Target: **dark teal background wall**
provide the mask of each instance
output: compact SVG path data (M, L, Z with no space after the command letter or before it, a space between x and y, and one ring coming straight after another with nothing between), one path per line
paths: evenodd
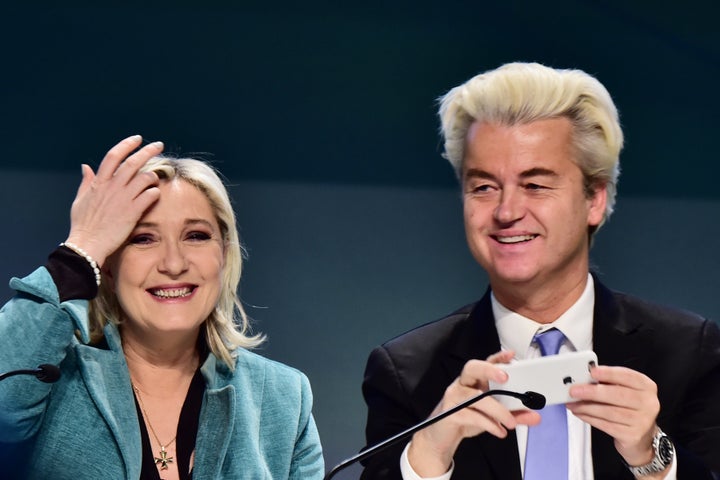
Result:
M108 145L133 132L164 141L175 151L212 153L230 178L357 184L452 186L453 177L442 162L436 162L438 150L434 100L451 87L484 70L513 60L536 61L559 67L578 67L598 76L616 98L628 134L623 189L627 193L718 198L714 180L720 172L713 153L720 97L716 94L720 61L719 6L710 0L669 1L575 0L482 2L417 0L347 4L340 2L86 2L45 6L5 6L0 13L0 41L3 64L0 122L4 168L76 171L80 161L95 162Z
M259 329L270 335L262 353L306 371L314 387L317 419L330 465L361 448L365 412L359 389L366 355L374 345L480 297L487 280L467 252L452 171L440 156L434 98L474 74L512 60L538 61L559 67L578 67L594 74L610 89L620 110L627 138L617 213L598 236L592 258L607 284L720 319L718 293L720 192L716 186L720 171L716 149L719 110L720 32L715 24L719 12L712 2L552 1L546 2L399 2L343 6L336 4L185 2L94 6L4 7L0 16L1 96L0 212L5 234L0 237L0 279L29 272L67 235L69 207L79 180L79 163L97 164L108 146L134 132L165 141L172 153L201 152L223 171L232 185L242 236L249 252L241 293ZM11 293L3 279L0 292L4 301Z

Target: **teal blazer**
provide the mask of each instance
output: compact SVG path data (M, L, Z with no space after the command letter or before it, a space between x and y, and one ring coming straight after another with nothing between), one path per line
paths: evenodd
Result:
M12 377L0 382L0 442L16 442L32 439L28 457L23 461L28 470L23 478L69 480L108 478L137 480L140 476L142 451L140 430L129 375L118 332L114 326L105 327L108 350L88 345L87 300L61 301L49 272L43 266L24 279L13 278L10 283L18 294L0 310L0 372L30 368L46 363L60 366L62 374L58 383L47 384L25 375ZM312 394L308 380L301 372L240 348L233 372L211 354L200 368L206 384L200 415L193 470L193 479L295 479L300 480L323 479L324 466L318 432L311 412Z

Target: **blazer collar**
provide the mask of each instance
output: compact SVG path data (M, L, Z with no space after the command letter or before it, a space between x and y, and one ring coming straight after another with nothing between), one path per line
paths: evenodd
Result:
M648 330L644 329L641 320L635 316L627 314L618 300L616 294L606 287L595 277L595 298L593 332L593 347L598 356L599 363L607 365L622 366L642 371L648 357L646 352L652 349L652 338Z
M105 349L84 345L75 345L80 373L92 399L108 426L118 446L125 465L126 478L139 478L142 452L139 424L128 369L121 347L119 333L114 325L107 325L103 331L109 348Z
M197 448L195 452L195 461L193 469L196 474L205 478L221 478L222 462L218 460L225 458L229 449L235 423L227 419L236 419L236 390L232 383L233 372L223 363L210 352L200 369L206 383L206 387L196 442L201 448Z
M471 359L484 359L500 350L500 342L493 315L490 297L490 289L488 288L482 299L475 304L462 308L450 316L461 315L465 317L458 322L448 343L448 355L446 359L446 365L451 376L450 381L454 380L466 362Z
M627 314L615 297L616 294L602 284L593 273L595 288L595 301L593 315L593 345L601 364L623 366L642 371L647 359L646 351L652 348L651 338L639 319ZM466 307L451 315L465 315L465 319L459 322L449 342L448 353L445 361L451 382L469 359L484 359L500 350L500 342L493 315L489 288L482 299L472 306Z
M220 388L207 389L204 398L197 437L197 445L203 445L195 451L196 456L193 469L200 478L221 478L222 459L226 458L232 436L235 423L227 419L236 419L236 395L235 388L231 385L226 385Z

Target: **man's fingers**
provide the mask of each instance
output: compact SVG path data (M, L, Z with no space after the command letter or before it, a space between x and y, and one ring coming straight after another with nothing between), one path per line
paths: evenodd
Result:
M511 412L514 417L517 424L532 426L539 424L541 420L541 415L537 411L529 410L519 410Z
M567 405L568 409L575 415L579 417L602 419L608 422L620 425L631 426L637 417L636 411L630 408L618 406L613 406L606 404L601 404L593 402L574 402Z
M495 366L495 363L505 363L501 361L511 358L515 355L511 352L501 352L490 357L492 361L471 360L466 363L458 379L459 383L464 386L483 390L487 390L488 386L488 381L491 380L500 383L507 381L507 374L503 371Z
M629 368L622 367L598 366L591 369L591 376L600 383L618 385L637 390L646 391L648 390L657 392L657 386L650 378L643 374Z
M506 351L501 351L493 354L488 357L487 360L490 363L496 364L499 363L509 363L513 359L515 355L514 351L510 350L504 350Z

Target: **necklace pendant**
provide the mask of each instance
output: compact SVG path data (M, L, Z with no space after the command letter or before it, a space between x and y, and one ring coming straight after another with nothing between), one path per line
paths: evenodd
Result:
M155 463L156 465L160 464L160 470L168 470L168 463L173 463L173 457L168 457L164 446L161 445L160 452L160 457L154 457Z

